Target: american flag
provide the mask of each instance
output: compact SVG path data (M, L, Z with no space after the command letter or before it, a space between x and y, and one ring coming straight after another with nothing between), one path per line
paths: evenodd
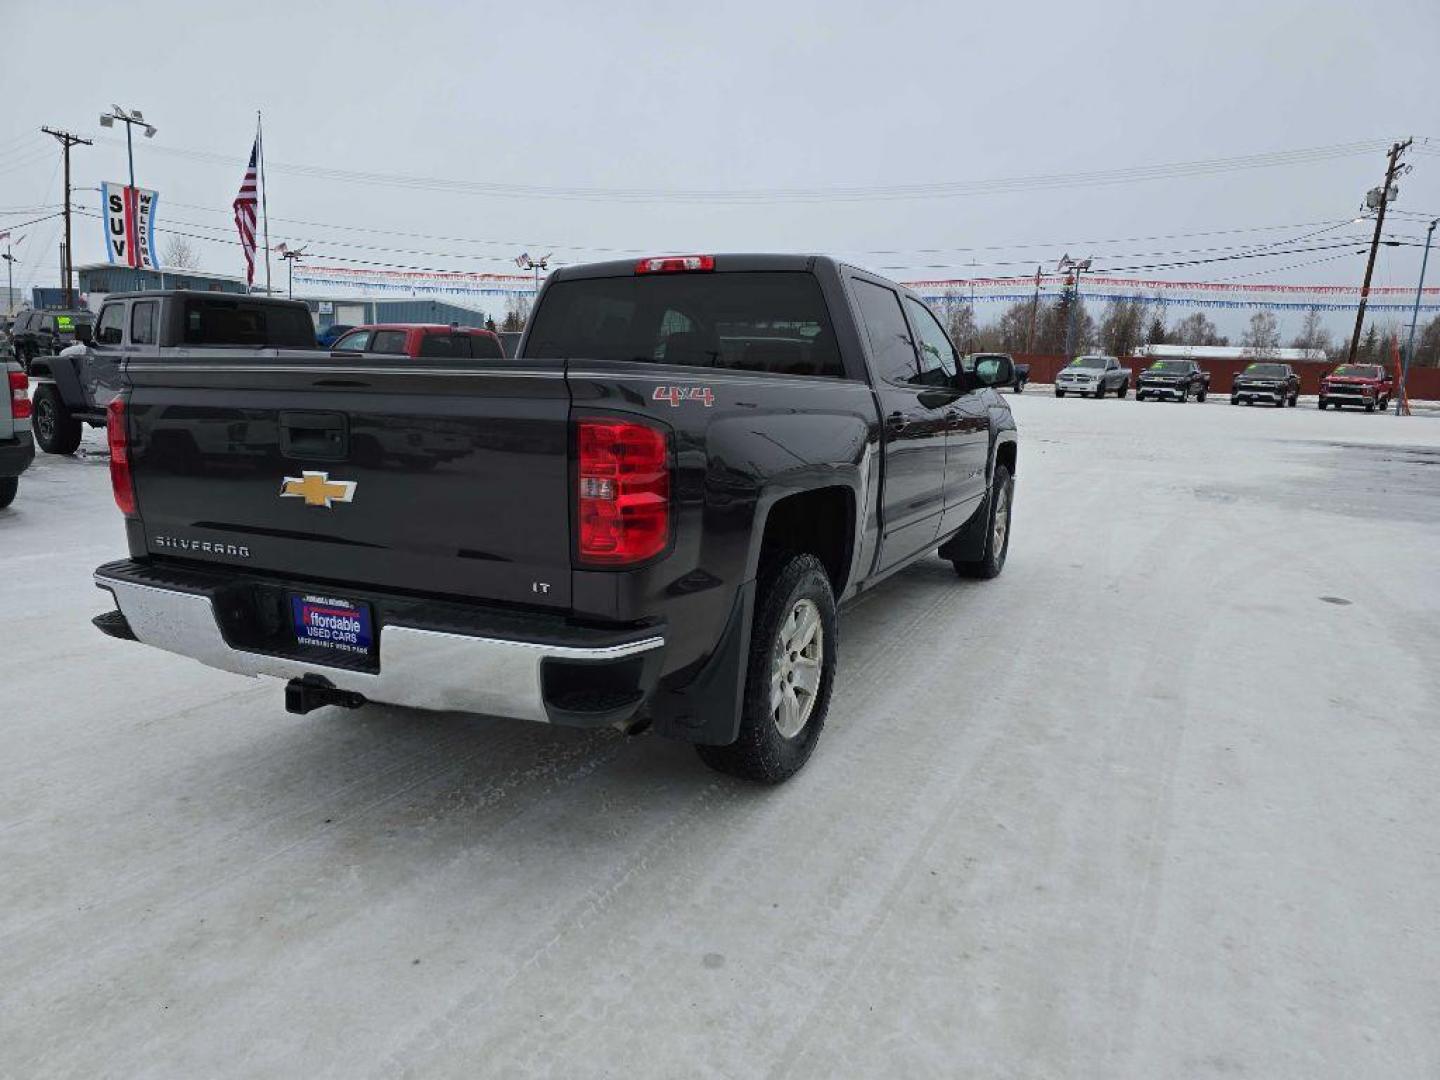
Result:
M255 236L257 220L257 166L258 138L249 159L249 164L233 206L235 220L247 265L247 284L253 284L256 246Z

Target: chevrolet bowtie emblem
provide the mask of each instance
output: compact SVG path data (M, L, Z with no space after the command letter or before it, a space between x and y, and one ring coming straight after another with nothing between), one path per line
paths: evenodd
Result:
M331 481L325 471L304 471L301 477L284 477L280 497L294 497L303 498L307 506L331 508L334 503L348 503L352 501L357 485L356 481Z

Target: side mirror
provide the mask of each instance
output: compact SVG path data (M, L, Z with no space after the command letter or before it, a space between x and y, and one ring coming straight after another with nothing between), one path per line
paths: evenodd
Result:
M83 322L76 322L74 329L74 336L76 341L87 345L91 344L93 340L93 328L91 324Z
M1010 385L1014 380L1014 369L1012 361L1005 357L985 357L976 363L974 375L976 382L981 386L990 387Z

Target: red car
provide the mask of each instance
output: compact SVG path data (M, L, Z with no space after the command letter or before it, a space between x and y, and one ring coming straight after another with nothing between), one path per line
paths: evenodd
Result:
M504 359L505 355L499 336L494 332L478 328L433 324L375 324L354 328L337 340L331 348L331 352L344 351L401 355L414 358L443 357L451 358Z
M1321 380L1318 405L1321 410L1331 405L1338 409L1344 405L1364 406L1367 412L1387 408L1392 392L1391 376L1383 365L1373 364L1344 364Z

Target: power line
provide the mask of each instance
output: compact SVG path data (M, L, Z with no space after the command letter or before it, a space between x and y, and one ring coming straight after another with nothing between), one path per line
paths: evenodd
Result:
M878 186L729 189L637 188L597 188L574 186L550 186L359 171L296 163L271 162L268 167L281 173L336 182L496 197L614 202L676 202L729 204L831 202L962 197L1020 191L1109 185L1208 175L1234 171L1315 163L1373 152L1383 142L1372 140L1238 156L1084 172L1044 174L978 180ZM157 147L155 151L233 168L243 163L234 155L171 147Z

